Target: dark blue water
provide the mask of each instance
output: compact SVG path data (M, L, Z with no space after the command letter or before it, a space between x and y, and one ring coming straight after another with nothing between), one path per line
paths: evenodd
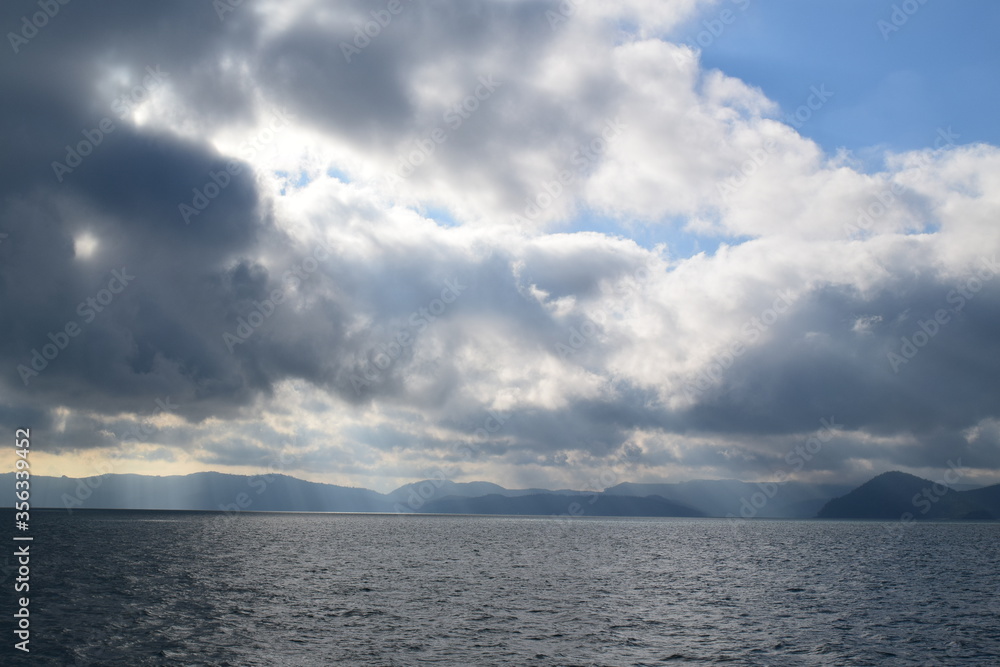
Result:
M31 586L32 650L30 663L16 657L3 664L64 665L600 665L728 664L743 665L1000 665L1000 524L911 524L900 536L878 522L754 521L735 527L725 520L577 520L570 523L546 518L246 514L237 516L172 512L55 512L34 512Z

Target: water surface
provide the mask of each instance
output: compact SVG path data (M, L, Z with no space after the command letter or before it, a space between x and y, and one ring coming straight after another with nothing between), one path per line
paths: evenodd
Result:
M900 535L878 522L754 521L734 525L723 519L585 519L572 521L519 517L339 515L92 511L33 513L32 665L628 665L701 664L772 665L996 665L1000 655L1000 578L1000 524L912 524Z

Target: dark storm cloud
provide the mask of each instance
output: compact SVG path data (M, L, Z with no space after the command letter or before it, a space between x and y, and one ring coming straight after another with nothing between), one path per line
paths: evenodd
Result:
M1000 279L988 281L958 311L949 296L961 279L914 267L906 253L881 257L888 279L868 292L818 279L775 324L687 407L672 407L655 382L632 379L621 354L679 348L681 361L702 342L679 325L681 310L703 306L664 287L672 278L645 265L652 254L630 242L593 234L549 235L545 240L451 235L429 224L417 233L399 227L395 209L333 196L292 222L313 227L311 235L279 224L276 206L249 165L213 148L219 131L253 127L261 106L291 110L296 130L314 130L371 158L377 169L394 168L405 151L440 127L448 138L408 182L417 190L445 183L469 198L487 196L503 221L546 187L621 106L628 77L588 66L574 72L572 103L544 89L552 84L533 65L553 55L559 37L544 16L557 2L404 3L402 11L348 61L343 50L376 6L361 1L305 9L272 7L268 14L248 0L220 19L210 1L168 3L69 3L28 41L0 56L5 102L0 114L0 227L0 367L0 424L50 430L52 450L112 446L128 441L129 415L152 416L171 398L188 424L142 433L143 442L191 446L198 422L221 416L232 430L203 440L206 462L225 466L264 461L280 444L274 432L254 435L238 424L285 379L301 379L339 399L345 411L379 407L391 422L340 432L377 451L402 452L440 445L454 458L459 442L413 435L423 426L441 426L470 436L482 429L503 386L503 370L546 369L510 381L523 397L536 377L552 386L545 398L524 401L478 444L481 457L560 466L571 449L595 458L610 456L640 431L657 437L690 436L701 444L650 453L648 461L751 472L780 469L788 452L831 416L847 430L815 456L812 471L846 471L860 458L916 467L941 465L952 453L973 466L998 466L996 419L1000 362ZM447 111L487 77L499 84L458 127L448 127ZM121 107L162 92L161 122L133 123ZM910 359L891 360L941 308L951 315ZM0 28L13 31L38 5L19 1L0 9ZM661 332L653 341L617 323L613 310L625 301L638 330ZM744 287L765 291L767 268L748 268ZM586 340L567 357L558 352L587 326ZM55 426L59 406L79 411ZM659 371L673 387L676 370L667 363ZM656 288L675 296L676 305L658 301ZM480 341L505 342L481 352ZM576 205L570 193L555 208ZM978 439L962 435L980 424ZM335 455L316 451L317 464Z
M644 267L636 266L635 248L627 248L633 251L630 256L623 253L603 252L586 257L582 247L574 245L568 248L561 248L556 237L553 243L531 248L524 256L526 267L521 276L523 284L536 286L549 294L552 299L573 296L583 299L599 296L601 288L611 283L633 276L637 273L648 277L650 271Z
M17 316L3 320L0 350L5 368L16 373L6 383L51 396L63 395L93 409L137 408L158 395L188 395L196 384L205 399L227 393L238 395L243 388L232 360L214 351L226 303L235 297L224 283L227 267L240 253L251 251L263 236L277 237L249 179L238 174L197 224L185 225L178 212L178 203L187 200L193 182L201 187L210 172L225 167L219 157L166 138L136 134L122 127L119 135L74 174L72 184L39 183L31 197L10 193L1 215L11 237L0 249L4 289L2 309ZM73 239L85 231L98 243L92 258L78 257ZM52 342L62 348L57 358L30 363L33 352ZM39 376L15 372L15 366L33 368ZM68 344L50 339L49 333L60 339L65 331L72 337ZM65 327L74 325L82 330L75 335Z
M20 428L33 428L45 430L51 427L51 419L48 410L30 405L20 404L6 404L0 403L0 422L8 431Z
M268 447L238 438L228 438L228 439L207 443L209 452L201 460L206 463L216 465L264 467L276 464L274 451Z
M340 3L336 20L319 26L310 10L302 13L280 36L265 43L262 50L254 56L259 68L258 80L277 99L285 100L309 123L370 148L388 147L399 140L427 128L420 126L410 95L412 81L421 68L435 65L458 69L453 79L467 81L474 89L480 76L491 74L488 70L501 64L494 59L494 51L502 48L505 57L502 67L515 71L539 56L539 51L547 46L549 30L544 20L545 5L538 3L486 3L475 13L464 11L451 2L404 3L403 10L356 54L345 57L343 45L354 46L357 28L372 20L370 2Z
M246 112L245 99L230 92L238 77L226 76L218 69L219 56L230 48L225 35L236 31L223 29L209 2L183 1L161 5L117 2L67 4L16 55L8 50L0 62L0 71L9 90L16 91L14 107L5 109L15 123L23 123L32 130L25 135L35 149L38 141L49 141L61 149L66 132L75 136L105 116L117 117L112 104L141 84L149 66L167 73L169 84L192 97L203 96L197 116L209 118L218 113L218 120L235 120ZM6 2L0 20L5 32L20 25L21 17L38 11L36 2ZM106 91L98 84L112 72L125 71L126 79ZM42 116L23 114L24 110L40 112Z
M207 3L179 3L164 7L104 2L98 7L68 5L0 67L13 99L4 120L16 132L5 136L0 171L6 177L2 227L12 236L2 248L3 309L17 316L6 318L0 351L5 369L28 368L40 374L7 372L5 383L56 402L99 411L146 411L153 399L172 395L183 403L186 416L198 419L242 405L283 377L296 376L336 389L349 401L359 400L348 376L369 362L376 338L368 331L349 337L343 329L348 317L370 316L389 333L404 324L395 318L430 301L454 269L423 279L429 265L455 259L442 252L431 258L383 243L373 265L340 260L304 289L314 293L310 309L279 308L274 320L230 353L218 340L282 283L253 260L262 243L289 262L308 250L293 247L275 231L246 168L198 215L178 214L179 205L192 206L212 174L223 173L227 160L196 140L187 141L132 126L118 115L122 103L149 94L140 87L150 71L162 73L151 84L167 88L182 104L175 112L201 132L247 119L250 93L223 61L250 62L258 84L299 112L303 122L372 146L390 145L414 130L409 88L417 69L444 57L464 68L471 85L488 72L493 57L454 58L454 53L487 54L517 34L520 47L508 52L527 62L545 48L549 27L543 19L546 4L479 5L467 14L446 3L410 4L381 35L348 63L339 44L353 39L352 21L367 20L368 4L339 7L335 29L320 29L307 11L273 39L249 5L219 18ZM85 329L48 364L34 355L79 316L78 305L105 289L115 270L136 277L91 321L77 322ZM385 375L377 391L388 396L402 393L406 356ZM95 258L81 263L74 250L74 237L85 229L100 243ZM0 23L13 25L36 5L20 2L7 7ZM474 149L456 138L456 153ZM339 286L336 295L318 288L322 284ZM392 39L391 30L420 38ZM457 382L457 369L439 371Z
M883 290L869 298L842 287L825 287L797 303L789 315L774 326L769 340L738 358L719 385L705 395L691 411L688 423L693 427L731 433L788 433L807 428L820 415L831 413L850 428L879 433L909 432L918 434L944 427L961 430L996 414L1000 391L995 379L1000 371L1000 357L995 353L1000 329L1000 281L989 283L957 312L958 301L947 301L959 282L926 276L899 289ZM915 335L918 342L928 339L909 360L903 356L904 339L912 341ZM881 318L864 330L853 329L859 317ZM937 325L934 315L943 309L949 321ZM933 337L923 335L920 322L935 333ZM899 355L904 360L894 370L892 355Z
M176 4L170 8L107 2L98 6L66 5L17 54L5 53L0 68L9 103L0 112L3 126L14 128L0 139L0 226L10 235L0 249L0 357L7 389L40 404L65 405L104 412L132 411L147 414L155 399L171 395L206 400L188 414L199 417L248 400L250 384L233 359L219 352L216 340L224 322L220 316L231 298L222 281L234 259L253 250L263 237L278 238L246 168L232 176L224 191L193 224L185 225L177 207L193 198L192 188L203 188L211 172L225 171L227 160L202 143L142 130L124 121L116 105L127 95L145 96L153 86L181 86L217 46L217 28L205 3ZM1 25L10 25L37 7L32 3L8 3L0 17ZM82 258L73 240L86 232L97 244L94 257ZM100 85L110 69L126 71L127 84L105 89ZM72 440L81 446L100 443L80 432ZM58 354L39 356L48 344L58 347Z

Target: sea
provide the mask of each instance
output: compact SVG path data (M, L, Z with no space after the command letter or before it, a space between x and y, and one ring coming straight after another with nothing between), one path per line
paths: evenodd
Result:
M1000 665L1000 523L910 523L902 527L884 522L693 519L635 519L409 515L32 510L30 533L30 655L14 650L9 611L5 611L3 665L209 665L216 666L437 665ZM3 565L3 600L13 599L10 557Z

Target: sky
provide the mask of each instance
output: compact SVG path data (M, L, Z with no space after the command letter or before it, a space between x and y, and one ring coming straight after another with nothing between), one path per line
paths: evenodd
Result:
M0 149L0 429L32 428L34 474L82 477L106 473L280 472L311 480L385 491L418 479L487 480L509 487L601 488L618 483L726 479L859 483L890 469L937 479L957 467L966 485L1000 482L1000 267L997 6L993 2L680 0L526 2L286 1L37 4L18 0L2 8Z

